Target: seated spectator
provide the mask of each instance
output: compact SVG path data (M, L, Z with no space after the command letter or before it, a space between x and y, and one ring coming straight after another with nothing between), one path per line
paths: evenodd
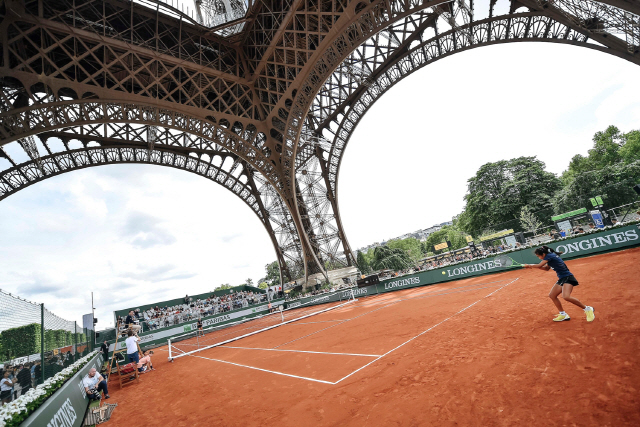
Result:
M593 223L589 223L589 226L590 230L596 229L595 228L595 224Z
M155 370L152 365L151 360L151 356L155 353L152 351L145 351L143 357L138 361L137 366L139 372L142 373L152 370Z
M105 399L109 399L108 389L106 380L98 373L95 368L91 368L87 376L83 380L83 385L88 396L90 400L100 400L100 392L103 391L104 393Z
M140 331L141 327L139 325L135 324L135 317L134 312L135 311L131 310L125 320L125 327L132 331L136 334Z

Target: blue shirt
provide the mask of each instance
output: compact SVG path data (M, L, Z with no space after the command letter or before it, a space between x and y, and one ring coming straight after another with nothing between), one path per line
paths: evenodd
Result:
M572 275L568 268L564 262L557 254L553 253L548 253L543 259L547 261L549 266L555 271L559 279L567 277Z

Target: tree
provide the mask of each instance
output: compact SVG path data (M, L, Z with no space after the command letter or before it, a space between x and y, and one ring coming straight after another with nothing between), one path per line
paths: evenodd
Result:
M248 286L253 286L253 280L251 278L247 278L249 279L246 279L245 284Z
M422 253L420 241L411 237L409 238L390 241L387 244L387 246L393 249L400 249L407 253L413 262L416 263L422 258Z
M231 287L228 283L226 284L222 284L216 289L219 290L223 290L230 289Z
M525 206L521 208L520 217L520 222L522 226L525 230L533 232L536 236L538 228L539 230L542 226L542 222L538 220L529 207L530 206Z
M634 130L624 135L625 140L625 144L621 147L619 152L620 156L625 163L631 163L635 161L640 160L640 130Z
M393 249L387 246L380 246L375 248L374 253L374 260L372 267L376 270L382 270L386 269L397 270L401 270L406 268L413 264L412 260L406 252L397 248Z
M359 269L362 274L366 274L370 272L371 272L371 268L364 255L362 252L358 251L357 254L356 262Z
M264 282L261 282L258 286L258 288L263 289L267 289L269 287L268 283Z
M278 261L273 262L265 266L266 273L265 277L260 279L259 282L266 282L269 286L280 285L280 269Z
M521 157L513 159L484 164L474 176L468 180L468 193L465 197L466 205L458 220L459 226L473 236L480 235L487 227L501 228L508 226L519 228L518 220L522 207L527 206L534 211L539 211L549 204L553 194L561 188L561 181L553 174L545 170L546 164L535 157Z
M554 208L557 213L565 212L590 205L588 199L598 195L602 196L607 206L611 207L623 205L637 200L637 195L631 187L640 182L640 160L631 163L606 166L600 169L581 173L574 176L570 184L566 186L555 195L553 202Z
M640 131L634 130L624 134L615 126L610 126L603 132L596 132L593 137L594 147L588 151L588 156L576 155L571 161L568 168L562 175L562 181L565 186L570 185L575 178L582 173L594 171L624 163L628 164L640 159Z
M609 207L616 206L636 201L636 196L632 188L640 179L639 171L640 163L640 131L634 130L624 134L615 126L610 126L604 131L595 133L593 139L594 144L586 157L579 155L575 156L562 176L563 188L554 195L553 202L554 210L559 213L590 206L588 199L597 196L602 196Z
M451 244L451 249L457 249L462 248L468 245L466 239L465 235L460 229L455 226L444 226L442 229L430 234L422 246L423 252L425 254L430 251L432 247L445 241L449 241ZM440 251L435 251L439 253Z

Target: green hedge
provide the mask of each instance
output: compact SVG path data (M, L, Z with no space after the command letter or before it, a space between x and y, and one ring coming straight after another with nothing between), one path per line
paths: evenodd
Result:
M15 328L7 329L0 334L3 345L3 351L1 359L6 360L38 353L40 352L40 343L41 328L40 324L35 323Z
M0 361L4 361L33 354L38 354L41 350L41 328L40 324L35 323L23 326L6 330L0 333ZM58 348L69 346L74 344L74 332L63 330L45 330L45 351L49 351ZM77 343L83 343L87 342L87 335L84 333L75 333Z

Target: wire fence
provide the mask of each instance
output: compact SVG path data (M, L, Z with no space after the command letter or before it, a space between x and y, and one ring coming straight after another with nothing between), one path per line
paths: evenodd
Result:
M7 371L13 384L10 395L3 391L3 401L15 399L31 388L35 387L95 349L95 339L93 331L78 326L76 322L63 319L48 310L43 303L37 304L0 290L0 373L4 376Z

